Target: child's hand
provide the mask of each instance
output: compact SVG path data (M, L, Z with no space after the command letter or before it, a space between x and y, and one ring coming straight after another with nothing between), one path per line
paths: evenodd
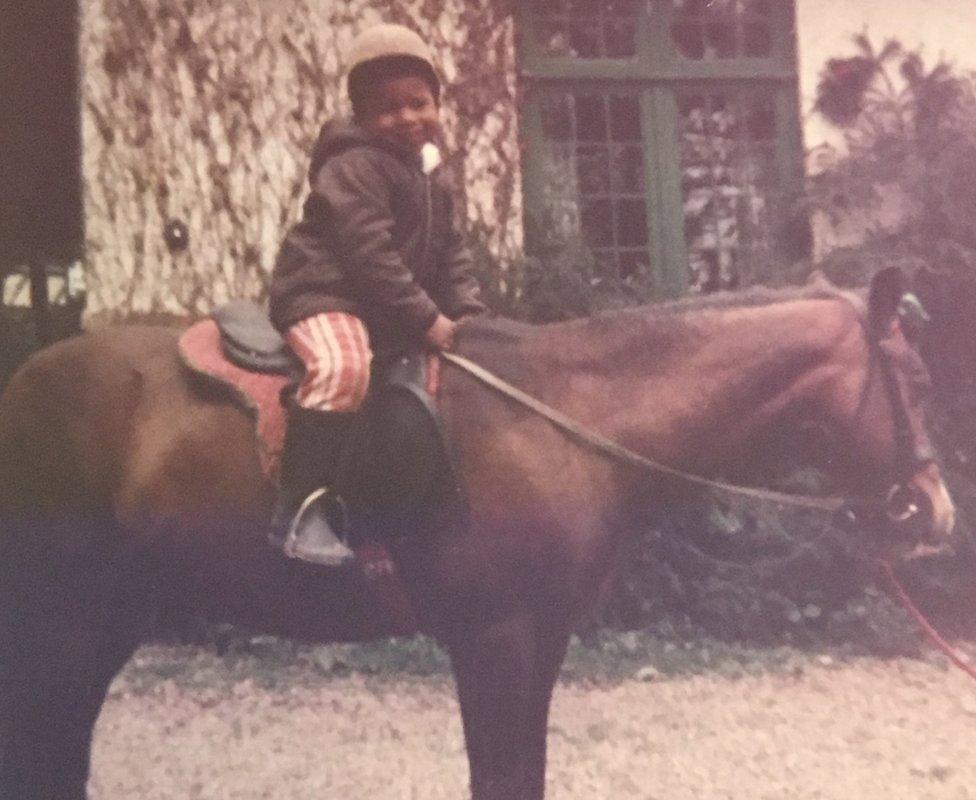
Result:
M439 350L449 350L453 344L456 323L440 313L426 333L425 338L428 344Z

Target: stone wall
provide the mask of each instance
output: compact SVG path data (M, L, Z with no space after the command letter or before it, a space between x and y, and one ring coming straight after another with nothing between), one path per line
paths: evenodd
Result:
M261 297L281 236L301 211L309 153L322 121L345 110L343 56L353 36L365 26L384 20L413 26L432 43L447 83L444 97L445 151L459 190L465 195L470 232L502 266L521 249L521 203L517 132L513 25L504 1L474 4L458 0L274 0L82 0L82 93L89 313L117 316L133 313L200 314L229 297Z

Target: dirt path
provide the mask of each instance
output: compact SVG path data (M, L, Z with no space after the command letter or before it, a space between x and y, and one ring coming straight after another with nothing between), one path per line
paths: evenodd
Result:
M976 796L976 687L957 672L924 661L858 659L838 661L822 656L784 670L728 677L716 670L677 678L650 674L615 682L562 682L557 689L550 727L549 799L584 798L639 798L643 800L783 800L960 800ZM451 684L444 676L383 678L376 676L295 673L294 668L265 670L252 679L230 674L212 681L205 672L180 672L172 665L146 670L167 653L163 648L143 652L135 668L117 680L97 726L91 787L93 800L217 800L271 798L278 800L429 800L466 797L466 768L459 718Z

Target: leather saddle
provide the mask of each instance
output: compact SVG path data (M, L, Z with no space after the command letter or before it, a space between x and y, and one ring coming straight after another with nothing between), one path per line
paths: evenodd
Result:
M369 391L340 466L336 489L347 502L350 513L351 544L413 536L432 526L465 524L468 504L449 437L432 396L427 392L427 355L419 351L375 354ZM217 309L210 317L217 324L222 357L245 372L287 377L286 389L301 377L302 366L269 320L264 309L251 301L235 300Z

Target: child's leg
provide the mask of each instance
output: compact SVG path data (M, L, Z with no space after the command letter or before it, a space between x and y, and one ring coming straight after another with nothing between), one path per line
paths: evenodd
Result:
M297 391L296 402L304 409L325 412L349 412L357 410L364 400L368 387L372 354L365 325L359 318L347 313L329 312L305 319L290 328L286 336L288 344L305 365L306 374Z
M310 505L306 501L312 493L332 486L356 411L364 400L368 387L372 355L365 326L357 317L338 311L306 318L288 330L286 340L305 365L306 373L296 392L296 406L290 409L280 473L280 498L273 525L273 541L284 546L288 555L319 563L339 565L354 555L336 536L336 521L318 512L328 504L329 497Z

